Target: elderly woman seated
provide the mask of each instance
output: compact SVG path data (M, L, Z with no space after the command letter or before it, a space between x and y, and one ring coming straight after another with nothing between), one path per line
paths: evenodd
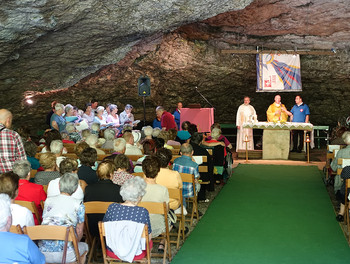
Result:
M134 178L134 176L128 172L130 169L130 162L129 158L125 155L123 154L119 154L114 157L114 163L116 171L114 173L111 179L113 182L113 183L121 186L129 179Z
M98 106L96 110L96 115L94 119L94 123L98 123L99 124L101 129L104 129L105 128L107 123L106 124L106 119L104 115L103 114L105 110L106 109L102 106Z
M56 163L58 168L62 160L66 159L64 158L66 157L62 156L64 147L63 144L62 140L53 140L50 145L51 154L52 153L56 155Z
M181 143L178 141L176 141L177 136L177 132L178 133L176 129L169 129L168 132L168 141L166 143L167 145L174 146L181 146Z
M109 129L104 130L104 137L106 141L102 146L103 149L112 149L113 151L114 147L115 132L114 130L109 128Z
M77 132L75 125L73 123L69 123L68 125L67 123L66 130L69 136L69 139L75 143L76 143L82 139L81 135Z
M105 215L103 220L104 222L117 221L130 221L135 223L146 224L148 225L148 230L150 238L152 231L149 214L146 208L137 206L141 200L145 193L146 183L142 178L138 177L134 177L134 178L127 180L121 188L120 193L125 203L114 203L110 205ZM118 252L112 249L113 245L107 245L107 254L109 257L118 258ZM146 255L143 251L141 255L135 256L134 260L139 259Z
M71 196L77 189L79 185L79 180L76 174L72 173L65 173L59 181L60 195L48 198L45 203L42 225L48 225L71 226L75 228L77 239L77 241L81 240L83 233L85 210L84 204ZM64 246L64 241L56 241L44 240L39 242L39 249L45 256L47 263L56 263L61 262ZM66 258L67 263L76 261L75 253L72 244L68 244L68 248ZM80 241L78 244L80 254L82 254L88 250L88 245ZM81 263L85 263L85 256Z
M151 139L152 139L153 128L150 126L146 126L142 128L142 130L144 134L145 137L144 140Z
M59 172L57 170L57 166L56 159L57 159L56 155L50 152L47 152L42 154L41 153L39 161L44 171L38 171L35 176L34 181L37 184L44 185L48 185L50 181L60 177L61 176Z
M72 173L76 174L78 170L78 164L76 160L74 159L66 158L66 159L62 161L60 165L59 170L61 176L65 174L66 173ZM47 197L55 196L60 194L59 186L59 182L60 178L56 178L49 183L47 191ZM78 200L82 201L84 197L84 191L83 189L84 185L79 184L78 188L72 195L72 197Z
M145 181L147 182L146 192L142 199L142 202L158 202L162 203L164 202L169 203L169 196L168 189L165 187L156 183L156 177L160 170L160 162L158 158L154 156L147 156L142 163L143 171L146 177ZM155 238L166 231L165 220L163 215L154 214L150 214L150 219L152 227L152 233ZM161 242L158 248L159 251L164 251L164 241Z
M57 103L55 106L55 111L52 115L50 120L50 124L51 128L56 130L60 132L64 131L66 126L66 120L61 116L64 114L65 110L65 108L63 104Z
M102 150L97 147L98 145L98 136L94 134L93 134L89 136L88 136L85 141L86 141L86 142L90 147L95 149L96 150L98 155L105 155L106 153Z

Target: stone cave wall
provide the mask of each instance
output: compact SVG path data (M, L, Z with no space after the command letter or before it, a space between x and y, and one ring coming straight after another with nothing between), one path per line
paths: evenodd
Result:
M175 32L153 39L147 50L136 49L117 64L107 66L83 79L75 85L61 91L47 93L33 97L36 104L32 107L21 105L21 113L17 117L22 123L28 121L41 120L37 127L44 128L44 117L50 106L50 101L57 100L64 104L70 103L81 108L92 98L97 98L102 105L111 102L117 104L121 112L126 104L130 103L135 107L134 112L136 118L143 120L143 114L142 97L137 96L137 78L141 75L148 75L151 80L151 96L146 98L147 121L152 121L155 116L155 109L156 105L162 105L168 110L173 111L178 101L182 101L185 107L190 103L200 103L204 108L209 106L196 91L195 86L216 107L215 120L222 123L234 123L236 118L236 110L242 102L243 96L248 95L252 100L251 104L257 109L258 120L265 120L267 107L273 100L275 93L256 93L256 74L255 55L245 55L221 54L219 43L208 40L188 40L182 34ZM349 55L348 51L341 51L332 56L301 56L301 65L303 90L301 94L311 110L311 122L317 125L334 125L339 117L349 115L347 102L350 98ZM296 93L282 93L282 102L289 108L293 107Z

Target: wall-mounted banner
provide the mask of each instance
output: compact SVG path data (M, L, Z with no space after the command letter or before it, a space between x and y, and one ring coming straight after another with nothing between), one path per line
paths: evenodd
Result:
M257 80L257 92L272 92L281 91L285 92L294 91L302 91L300 68L300 59L299 55L283 54L256 54Z

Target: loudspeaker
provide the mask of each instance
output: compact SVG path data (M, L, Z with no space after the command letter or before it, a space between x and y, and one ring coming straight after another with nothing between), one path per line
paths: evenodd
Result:
M140 76L138 79L138 92L139 96L150 96L150 88L151 90L150 78L147 76Z

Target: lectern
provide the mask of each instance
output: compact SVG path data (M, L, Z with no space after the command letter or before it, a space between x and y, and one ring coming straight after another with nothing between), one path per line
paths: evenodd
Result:
M214 108L182 108L181 111L180 120L180 124L185 121L188 121L192 123L197 125L198 129L198 132L210 132L210 128L211 126L214 122Z

